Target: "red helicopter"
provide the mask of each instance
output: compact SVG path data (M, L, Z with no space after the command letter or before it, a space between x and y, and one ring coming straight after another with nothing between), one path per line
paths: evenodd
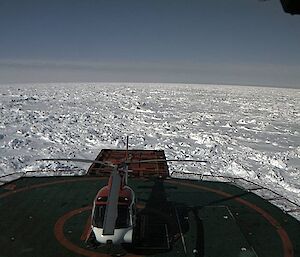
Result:
M123 165L123 167L118 166L114 167L111 175L108 184L99 190L93 204L91 228L95 236L96 240L100 243L115 244L128 243L132 243L133 231L136 219L136 213L135 192L127 185L128 169L128 165Z
M109 161L103 161L97 160L99 155L96 160L78 159L68 159L64 158L54 159L41 159L38 161L58 161L79 162L92 163L91 167L97 165L102 167L105 171L104 173L110 173L108 184L101 188L98 192L94 200L93 204L91 220L91 230L93 233L97 242L101 244L111 244L118 245L124 243L133 243L133 232L137 221L136 199L134 191L128 184L128 178L129 166L130 164L130 171L134 173L138 170L138 167L134 167L134 164L140 166L142 163L147 165L151 164L157 166L157 164L161 164L166 165L166 163L171 161L182 162L198 162L207 163L207 161L197 160L166 160L163 153L163 159L160 155L158 159L145 159L133 160L128 157L128 139L126 152L122 150L119 150L124 157L113 163ZM167 173L161 173L156 171L155 175L151 173L151 169L147 169L147 174L138 175L141 176L145 176L168 177ZM162 170L167 171L167 166L162 168ZM143 150L138 151L143 153Z
M91 230L94 234L97 242L103 244L113 244L132 243L133 234L133 230L136 220L136 212L135 193L128 185L128 166L127 161L120 164L115 164L94 160L57 158L59 159L40 159L37 161L63 161L92 163L112 168L112 170L107 184L99 190L94 200L93 204L91 220Z

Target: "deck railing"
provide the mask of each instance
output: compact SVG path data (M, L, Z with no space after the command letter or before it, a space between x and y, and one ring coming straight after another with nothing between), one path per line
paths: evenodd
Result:
M243 189L254 193L258 195L264 199L272 203L281 209L285 212L291 215L300 220L300 204L293 201L273 190L255 182L249 180L245 178L228 176L212 174L202 174L191 172L180 172L174 171L170 176L177 178L193 178L199 180L209 181L228 182ZM33 173L39 176L43 176L46 172L49 173L49 171L39 170L34 171L14 172L0 176L0 186L8 183L20 178L25 177L34 176ZM63 169L59 170L55 170L51 171L55 176L66 175L74 175L74 169L70 170ZM79 170L83 173L85 171Z
M171 175L172 177L181 178L185 178L193 176L194 178L198 180L211 181L228 182L249 192L253 192L255 194L272 203L281 209L286 213L288 213L300 220L300 203L291 200L277 192L272 189L266 187L262 185L252 181L245 178L228 176L223 175L209 174L202 174L191 172L180 172L174 171Z
M23 177L31 177L38 176L42 177L42 176L46 177L47 175L45 174L52 174L52 176L65 176L69 175L71 176L75 174L79 174L80 176L86 174L86 171L82 169L75 170L73 169L60 169L56 170L41 170L25 171L15 172L7 174L1 175L0 178L0 186L11 182L15 180L19 179Z

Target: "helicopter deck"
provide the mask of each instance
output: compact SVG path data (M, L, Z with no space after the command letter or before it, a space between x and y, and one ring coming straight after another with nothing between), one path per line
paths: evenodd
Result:
M137 256L225 256L236 257L247 256L300 257L300 222L266 201L255 195L227 183L183 180L175 179L149 179L133 178L129 179L129 184L134 190L138 198L137 225L134 232L134 245L124 245L119 247L93 244L89 232L91 209L91 204L98 190L107 182L107 178L101 177L86 176L77 177L22 178L0 187L0 257L67 256L73 257L86 256L96 257L116 255Z

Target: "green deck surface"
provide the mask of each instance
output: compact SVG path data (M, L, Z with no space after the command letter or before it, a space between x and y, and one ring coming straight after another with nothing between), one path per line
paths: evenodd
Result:
M23 178L9 184L10 188L0 187L0 257L14 257L95 256L110 256L114 254L122 254L143 256L147 255L164 256L248 257L252 256L267 257L300 257L300 222L259 197L227 183L215 182L193 181L170 179L164 181L158 180L129 179L129 184L134 190L138 199L139 215L146 225L142 233L136 232L136 249L117 247L109 249L105 245L95 249L88 248L85 242L81 238L91 213L90 207L97 192L108 180L104 178L94 177L53 177L49 178ZM61 237L57 240L59 221L63 222ZM143 226L139 225L136 229L140 231ZM81 212L74 212L82 208Z

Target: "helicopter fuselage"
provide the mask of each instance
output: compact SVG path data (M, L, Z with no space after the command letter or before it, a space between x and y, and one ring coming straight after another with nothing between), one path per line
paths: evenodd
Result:
M96 240L100 243L104 244L111 243L113 244L130 243L132 242L133 231L133 227L135 226L136 213L135 206L135 194L133 190L127 185L122 185L119 191L117 203L115 203L116 209L117 214L113 231L108 233L104 230L105 215L109 215L107 213L108 204L109 205L114 203L109 202L109 193L111 192L110 183L101 189L100 189L94 201L92 215L92 230L95 236Z

